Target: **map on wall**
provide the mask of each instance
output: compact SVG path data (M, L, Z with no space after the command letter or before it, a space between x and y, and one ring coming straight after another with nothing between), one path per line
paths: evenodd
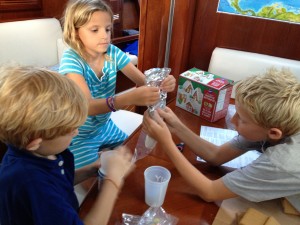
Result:
M276 20L293 23L300 23L300 0L219 0L218 9L217 11L223 13L227 13L246 16L263 18L266 19Z

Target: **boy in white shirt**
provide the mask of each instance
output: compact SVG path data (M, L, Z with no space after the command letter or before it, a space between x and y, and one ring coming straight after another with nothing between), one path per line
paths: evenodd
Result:
M217 146L201 138L182 123L170 109L160 110L155 114L156 122L145 112L143 126L150 136L157 140L161 147L168 155L175 165L179 172L186 179L187 183L195 188L199 196L207 201L221 200L238 196L256 202L285 197L291 200L299 199L300 193L300 97L300 85L296 78L287 70L270 69L262 76L254 76L246 79L237 84L235 101L236 113L231 120L239 135L221 146ZM255 149L263 153L259 158L247 166L227 174L216 180L210 180L194 167L178 150L172 139L171 131L189 146L191 150L212 165L221 165L251 150Z

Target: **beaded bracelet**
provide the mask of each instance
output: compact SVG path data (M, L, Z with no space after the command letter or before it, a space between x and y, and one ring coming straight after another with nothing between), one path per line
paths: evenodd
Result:
M111 179L106 177L104 177L104 180L111 182L112 185L113 183L113 187L114 185L116 189L119 190L120 190L120 187L115 183L116 182Z
M106 103L109 109L114 112L116 111L114 104L114 96L111 96L106 98Z

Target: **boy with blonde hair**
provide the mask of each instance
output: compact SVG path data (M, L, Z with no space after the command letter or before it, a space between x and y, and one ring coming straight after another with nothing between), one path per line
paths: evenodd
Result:
M47 70L29 67L7 67L0 69L0 141L7 144L8 149L1 163L0 170L0 221L1 225L35 224L48 225L87 224L106 224L109 218L123 180L133 167L130 160L132 155L125 148L121 148L108 160L107 175L104 181L102 189L98 196L92 209L82 221L77 214L78 204L73 185L82 181L88 177L95 176L100 165L98 161L79 171L74 172L74 158L72 153L67 149L73 137L78 134L78 127L83 124L86 119L88 108L87 100L75 83L69 79L58 74Z
M217 146L201 138L182 123L170 109L160 110L155 114L157 122L149 117L145 112L143 125L148 134L157 140L162 148L168 155L187 182L196 189L199 196L207 201L221 200L238 196L256 202L285 197L295 204L299 211L300 182L300 84L288 70L269 69L263 76L254 76L246 79L237 84L235 101L236 107L236 112L231 121L234 125L239 135L221 146ZM172 139L170 131L176 135L189 146L191 150L209 163L217 166L229 161L253 149L262 152L259 158L244 168L238 169L216 180L210 180L188 162L178 150Z

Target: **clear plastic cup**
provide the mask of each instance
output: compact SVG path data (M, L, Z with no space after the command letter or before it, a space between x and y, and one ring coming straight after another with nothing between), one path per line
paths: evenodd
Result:
M169 170L163 167L159 166L152 166L147 168L144 172L145 184L145 203L151 207L159 207L163 205L166 193L167 188L171 177L171 174Z
M108 158L112 156L113 153L114 155L115 151L116 150L107 150L109 151L104 151L102 154L101 152L100 159L101 166L98 172L100 174L104 175L104 176L106 175L107 165Z
M105 176L106 176L107 164L108 158L112 156L115 152L115 150L106 150L108 151L103 151L100 156L100 160L101 166L98 171L98 190L102 189L101 188L102 182Z

